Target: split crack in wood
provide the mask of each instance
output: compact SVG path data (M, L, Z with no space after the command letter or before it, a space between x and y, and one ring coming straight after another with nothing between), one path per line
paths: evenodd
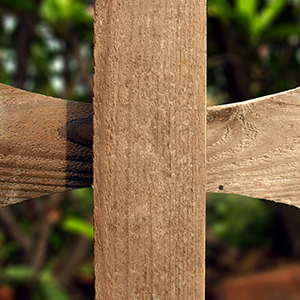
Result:
M4 206L35 197L82 187L91 186L93 178L92 165L93 154L92 149L93 130L92 119L92 105L53 98L27 92L0 84L0 206ZM207 108L207 192L231 193L271 200L300 207L300 186L300 149L299 145L300 119L300 88L244 102Z

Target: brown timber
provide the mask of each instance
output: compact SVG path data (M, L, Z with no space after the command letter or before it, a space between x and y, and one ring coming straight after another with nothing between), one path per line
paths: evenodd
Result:
M91 186L92 180L92 106L87 104L63 100L27 92L15 88L0 84L0 207L19 202L31 198L81 187Z
M300 200L298 200L300 175L300 148L299 144L300 130L300 88L240 103L210 107L207 110L207 192L232 193L271 200L300 207ZM92 105L57 99L23 91L0 84L0 188L0 207L42 195L92 185ZM66 135L65 128L68 128L68 139Z
M204 300L205 228L205 154L206 118L205 99L206 77L206 4L204 0L116 0L116 1L95 1L95 47L94 52L95 66L94 89L94 173L95 287L97 300L118 299L191 299Z
M233 193L253 197L267 199L300 207L300 88L239 103L208 108L207 125L207 192Z

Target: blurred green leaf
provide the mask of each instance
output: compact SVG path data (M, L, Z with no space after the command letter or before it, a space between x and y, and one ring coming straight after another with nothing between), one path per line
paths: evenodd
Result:
M41 278L40 285L40 289L42 296L41 300L69 300L70 298L63 288L58 285L56 281L53 277L50 272L44 272Z
M80 270L80 274L83 275L93 275L94 273L94 269L93 265L90 261L88 262L87 262L81 265Z
M235 195L224 195L212 194L211 198L207 203L207 227L211 229L215 234L229 243L235 246L243 247L256 246L262 246L267 244L268 240L266 237L266 233L271 216L269 212L261 200Z
M236 13L241 16L246 18L251 21L251 19L253 19L255 15L258 4L258 0L246 0L248 1L242 0L235 0Z
M231 6L229 4L227 0L209 0L208 3L208 15L211 17L215 17L220 19L224 22L226 23L235 16L235 13Z
M93 209L93 190L90 186L89 188L85 188L79 189L72 191L72 193L74 196L74 197L80 205L82 212L88 213L89 212Z
M32 292L32 300L70 300L70 297L66 291L57 283L50 270L44 270L40 276L39 281L36 287Z
M77 189L72 191L72 192L77 199L83 202L89 201L87 202L93 202L93 189L89 187L87 188Z
M234 0L234 7L231 6L229 1L225 0L209 0L208 3L208 15L211 17L215 17L219 19L224 23L228 25L232 21L247 33L250 37L250 41L253 46L257 45L262 36L266 31L283 11L283 10L287 4L287 0L271 0L265 1L265 5L258 11L257 10L260 3L262 3L257 0Z
M261 35L273 22L283 10L283 8L287 5L287 1L285 0L269 0L265 6L262 9L259 14L255 16L256 17L251 20L253 20L251 28L251 37L252 41L256 43L259 39Z
M94 238L94 233L92 225L91 225L84 219L77 217L70 216L63 221L62 226L64 230L70 232L81 235L87 238L92 239Z
M87 13L85 4L81 3L80 1L74 0L44 0L41 6L40 11L41 16L50 23L57 28L60 29L60 26L66 27L69 22L75 22L84 23L86 22L91 23L93 18Z
M19 283L26 282L31 279L34 274L34 270L31 267L19 265L12 265L10 266L9 266L4 270L2 275L4 280L15 282L21 282Z

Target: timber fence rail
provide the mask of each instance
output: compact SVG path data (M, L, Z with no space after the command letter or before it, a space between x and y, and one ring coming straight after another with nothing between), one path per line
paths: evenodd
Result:
M299 193L300 148L298 144L300 128L300 88L240 103L205 108L206 82L206 1L155 0L127 1L104 0L95 2L95 43L94 52L95 68L93 105L74 102L31 93L0 84L0 206L5 206L35 197L94 185L95 271L96 299L204 299L205 231L205 192L231 193L267 199L300 207Z

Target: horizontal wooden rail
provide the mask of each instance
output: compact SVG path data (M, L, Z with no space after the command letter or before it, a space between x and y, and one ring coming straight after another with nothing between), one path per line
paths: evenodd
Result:
M300 207L300 88L244 102L209 108L207 118L207 192L213 192L232 193L271 200Z
M235 104L210 107L207 111L207 192L232 193L271 200L300 207L300 88L293 90ZM92 185L92 105L48 97L23 91L0 84L0 206L16 203L34 197Z
M1 84L0 85L0 206L16 203L31 198L81 187L91 186L92 181L92 106L88 104L63 100L27 92Z

